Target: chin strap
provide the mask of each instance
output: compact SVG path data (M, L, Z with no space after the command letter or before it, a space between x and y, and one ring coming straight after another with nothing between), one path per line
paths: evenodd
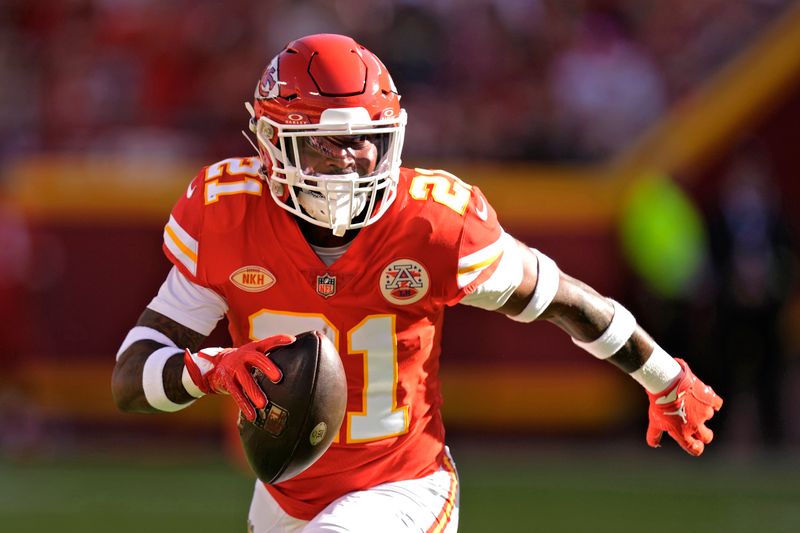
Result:
M340 237L344 236L349 226L349 223L345 223L341 224L334 224L332 231L335 236Z

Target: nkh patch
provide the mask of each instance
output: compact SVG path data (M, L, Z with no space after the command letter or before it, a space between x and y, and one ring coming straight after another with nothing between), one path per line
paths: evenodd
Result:
M427 293L430 285L428 273L419 262L409 259L396 259L383 270L380 280L380 290L387 301L399 305L406 305L414 303L423 298Z
M248 292L260 292L266 290L274 285L276 281L275 276L270 271L263 267L255 265L249 265L240 268L235 271L229 276L229 280L237 287L242 290Z
M328 298L335 295L337 289L336 284L336 277L331 275L327 274L317 276L316 287L316 291L321 297Z

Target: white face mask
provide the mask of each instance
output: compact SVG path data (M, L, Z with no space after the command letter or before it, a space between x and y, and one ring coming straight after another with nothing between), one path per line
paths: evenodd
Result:
M265 166L271 169L267 177L273 198L280 207L317 226L330 228L335 236L342 236L347 230L362 228L377 221L388 209L395 199L400 172L400 154L402 149L406 117L404 109L398 116L372 121L364 108L342 108L323 111L319 124L281 124L263 116L252 123L251 128L255 132ZM306 164L305 153L300 150L305 137L331 137L333 142L337 136L362 136L380 140L375 145L379 147L377 157L370 169L360 168L358 164L346 174L327 174L331 170L320 168L320 172L314 172L314 164ZM322 141L317 148L326 149L329 145ZM272 140L277 134L277 141L273 144Z
M367 194L363 192L354 193L355 181L359 176L357 172L339 175L317 175L321 178L320 182L324 186L326 193L304 190L300 190L297 195L298 203L309 216L331 228L335 236L342 237L351 224L352 220L361 214L367 204Z

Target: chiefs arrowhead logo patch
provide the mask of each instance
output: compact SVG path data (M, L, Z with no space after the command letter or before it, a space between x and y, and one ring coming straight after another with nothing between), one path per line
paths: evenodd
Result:
M388 265L382 272L380 280L380 290L386 300L397 305L406 305L414 303L422 299L427 293L430 285L428 273L422 265L416 261L409 259L397 259Z
M275 284L276 280L275 276L269 271L261 266L249 265L238 269L231 274L229 278L232 283L241 290L248 292L260 292L266 290Z

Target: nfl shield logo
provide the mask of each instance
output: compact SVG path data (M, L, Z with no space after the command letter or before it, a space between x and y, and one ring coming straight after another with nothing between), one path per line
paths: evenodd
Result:
M316 291L319 295L325 298L328 298L332 296L336 293L336 277L330 275L326 273L325 275L317 276Z

